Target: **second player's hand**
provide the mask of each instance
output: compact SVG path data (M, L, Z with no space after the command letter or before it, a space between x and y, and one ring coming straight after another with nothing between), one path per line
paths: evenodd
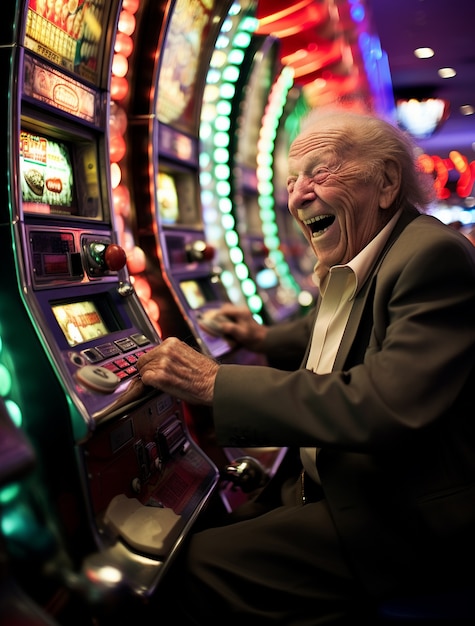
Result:
M267 332L267 327L263 325L258 324L252 315L248 307L235 305L230 303L224 303L216 312L224 317L220 323L222 335L233 339L236 343L256 352L263 351L264 342Z

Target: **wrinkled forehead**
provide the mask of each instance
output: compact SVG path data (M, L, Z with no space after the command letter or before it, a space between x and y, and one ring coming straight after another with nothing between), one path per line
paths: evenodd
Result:
M290 169L303 160L311 160L324 161L325 159L334 158L340 154L342 149L342 142L346 132L341 126L328 124L313 125L312 128L301 133L292 143L289 150L288 160Z

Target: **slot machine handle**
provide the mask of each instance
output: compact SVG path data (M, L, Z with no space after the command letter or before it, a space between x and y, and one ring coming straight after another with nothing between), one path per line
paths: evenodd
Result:
M189 261L196 262L210 261L215 257L216 250L213 246L201 240L196 240L191 244L186 247L186 251Z
M125 267L127 261L127 257L125 252L123 248L116 244L109 244L106 248L104 255L105 262L108 268L112 271L119 271Z
M109 270L112 271L119 271L125 267L127 261L127 257L123 248L117 244L98 241L90 241L85 248L90 268L95 274L102 273Z
M124 296L129 296L133 291L131 284L126 280L124 269L127 263L127 258L126 253L122 247L117 244L110 244L105 248L104 256L105 264L109 270L118 272L119 282L119 293Z
M236 487L241 488L244 493L249 493L262 486L267 482L268 476L265 469L259 461L253 457L249 456L243 456L235 459L224 468L224 480L231 482Z
M117 244L100 241L88 241L84 248L90 274L96 277L104 276L108 271L118 272L119 284L118 292L123 296L130 296L133 292L133 288L127 279L127 274L125 270L127 262L127 255L123 248Z

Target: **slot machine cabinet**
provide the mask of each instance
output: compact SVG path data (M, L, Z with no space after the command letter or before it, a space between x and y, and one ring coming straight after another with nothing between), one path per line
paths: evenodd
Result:
M160 300L160 326L164 336L176 335L208 354L223 361L262 362L256 356L235 348L220 336L208 332L198 323L204 314L231 300L228 287L222 280L215 245L210 244L204 227L201 201L199 116L208 67L221 28L232 2L175 1L169 3L161 32L154 28L156 9L149 2L139 24L132 79L136 87L129 109L129 142L134 156L130 168L135 206L135 230L138 243L147 253L147 277ZM146 159L140 160L137 155L145 155Z
M108 114L111 47L119 13L119 1L57 2L49 15L50 5L33 0L19 4L11 17L18 40L2 51L10 71L1 105L9 111L2 130L9 158L3 164L5 180L1 213L1 264L6 274L1 286L0 313L2 366L12 374L8 398L23 415L23 424L38 457L39 489L31 498L47 534L46 548L36 550L33 536L24 540L24 577L37 594L45 581L40 572L45 565L61 586L84 595L85 605L93 596L97 605L128 598L141 602L154 594L160 580L183 539L215 491L219 470L190 437L181 402L157 390L143 389L135 367L138 357L161 340L138 298L128 274L124 249L119 246L111 207L108 150Z
M217 247L225 247L224 240L210 246L204 223L201 195L201 163L200 112L210 59L214 55L216 41L223 23L231 27L253 9L253 3L243 2L239 14L232 18L226 13L232 5L234 13L238 13L238 4L179 0L168 4L166 14L159 16L155 3L146 3L137 24L136 47L130 60L132 92L125 106L128 110L128 127L127 140L131 157L125 172L133 199L133 231L136 241L147 257L146 267L140 278L146 277L160 309L159 323L163 336L175 335L205 353L223 362L257 364L265 363L265 359L231 344L218 334L206 331L200 323L202 317L225 302L235 301L246 304L241 290L224 282L219 265ZM191 406L190 415L193 431L200 445L222 470L238 457L255 454L251 451L223 449L216 445L209 411ZM283 451L256 451L265 462L266 471L273 471ZM186 49L192 49L191 59L184 63ZM229 496L223 495L224 506L229 507ZM153 25L161 22L160 33Z

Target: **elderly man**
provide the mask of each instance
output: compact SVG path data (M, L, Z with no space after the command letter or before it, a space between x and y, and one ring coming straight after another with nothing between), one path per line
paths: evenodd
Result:
M475 426L473 402L475 383L475 249L467 238L423 212L429 200L428 187L422 183L415 163L413 146L398 128L372 116L340 111L314 113L289 149L288 207L315 252L320 295L313 315L270 328L256 324L247 310L227 304L220 312L228 315L221 332L248 347L267 354L271 366L221 365L171 337L137 362L142 381L191 402L212 406L217 440L224 446L285 446L297 451L296 462L288 462L289 476L277 474L246 511L246 518L194 533L175 569L194 623L207 624L212 617L222 615L224 624L352 624L356 616L368 615L378 598L402 592L419 592L454 582L475 556Z

